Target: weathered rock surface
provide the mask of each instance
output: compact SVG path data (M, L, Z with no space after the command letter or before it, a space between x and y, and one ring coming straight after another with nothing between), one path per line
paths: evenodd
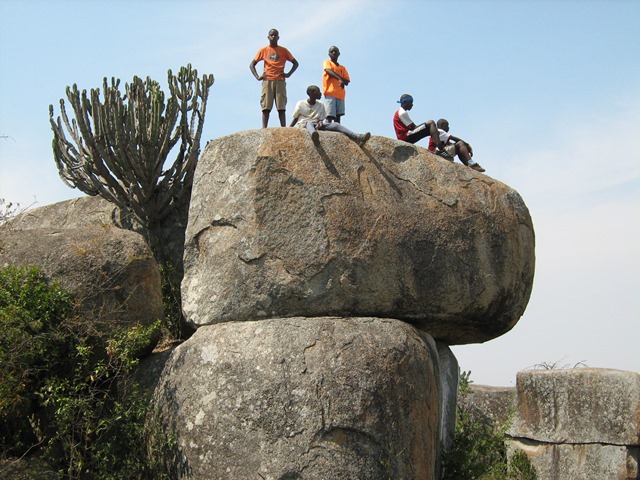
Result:
M85 227L108 226L116 226L128 229L132 223L122 216L119 210L115 205L100 197L85 196L59 202L31 209L17 216L8 223L9 228L20 230L43 229L72 229Z
M635 446L640 446L640 373L608 369L577 368L560 370L527 370L518 372L516 384L518 403L518 415L509 434L515 437L553 443L600 443Z
M629 448L624 446L595 444L549 444L530 441L516 440L511 442L510 448L524 451L536 472L536 479L542 480L638 480L640 473L638 466L638 448Z
M185 276L182 284L183 308L189 320L197 326L227 321L296 316L359 316L391 317L406 320L448 345L487 341L510 330L522 315L530 295L534 271L534 233L529 213L520 196L509 187L485 175L434 156L422 148L386 138L374 137L362 149L342 134L322 131L317 149L304 130L284 128L241 132L211 141L203 153L196 171L185 244Z
M458 399L457 392L459 380L459 367L457 359L451 350L447 345L440 342L436 342L439 362L441 393L441 403L442 409L440 429L442 441L441 451L449 451L453 444L456 420L457 401Z
M433 479L438 453L439 408L438 359L435 343L429 336L398 320L365 318L294 318L228 323L200 327L192 337L173 351L166 364L155 394L157 419L178 439L177 451L161 454L165 458L180 458L180 465L174 465L171 478L210 479L410 479Z
M512 438L511 448L524 451L535 468L540 480L568 479L587 480L629 480L639 478L638 462L640 446L640 373L606 369L580 368L564 370L531 370L518 372L516 385L518 410L509 433Z
M470 384L469 391L465 398L459 398L461 408L467 412L475 419L479 421L491 424L497 427L504 427L512 420L517 411L517 406L516 389L513 387L499 387Z
M71 229L94 226L112 226L133 231L142 235L149 243L150 235L131 215L124 212L114 204L98 196L84 196L28 210L7 223L7 227L16 230L26 230L47 228L60 229ZM169 263L171 268L176 270L176 285L182 278L182 260L184 249L184 244L190 194L185 194L168 217L155 226L154 236L158 237L155 245L157 258L164 264Z
M78 313L97 329L107 329L113 334L113 327L126 327L134 325L150 325L163 316L162 296L159 269L147 245L139 234L113 227L86 227L65 230L51 229L15 230L8 228L0 228L0 266L39 266L48 278L56 281L73 296L78 306Z

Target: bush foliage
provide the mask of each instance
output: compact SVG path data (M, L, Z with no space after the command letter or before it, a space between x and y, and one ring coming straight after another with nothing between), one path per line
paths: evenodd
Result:
M443 460L443 480L535 480L537 476L526 455L522 451L508 457L506 432L508 424L497 425L474 417L468 410L461 401L470 394L470 372L461 372L458 396L457 414L453 446Z
M159 327L159 323L148 328L136 327L116 333L104 344L83 333L73 321L73 301L56 283L49 283L37 268L22 268L6 267L0 271L0 443L3 455L42 454L64 479L133 479L160 478L153 474L146 460L145 441L145 420L149 407L149 400L132 379L132 374L138 363L137 354Z

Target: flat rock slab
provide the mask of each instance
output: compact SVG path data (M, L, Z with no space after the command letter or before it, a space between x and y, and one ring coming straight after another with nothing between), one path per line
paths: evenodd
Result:
M510 423L513 419L517 411L516 390L514 387L495 387L491 386L470 384L468 393L466 397L459 400L461 406L474 420L484 422L493 425L497 428L501 428Z
M537 479L544 480L568 479L573 480L638 480L640 473L638 466L638 448L613 445L591 444L550 444L525 441L509 441L511 450L520 450L524 452L535 469Z
M608 369L577 368L561 370L531 370L518 372L516 386L517 391L518 413L509 434L514 437L550 443L567 443L582 444L593 443L632 446L640 446L640 373Z
M232 321L295 316L367 316L399 318L410 322L448 345L488 341L510 330L523 314L531 292L534 270L534 231L529 213L519 194L502 183L457 163L448 162L419 147L382 137L372 137L362 149L341 133L321 132L319 145L315 146L306 131L289 127L240 132L208 142L196 170L185 244L185 275L182 285L183 309L190 322L197 326Z

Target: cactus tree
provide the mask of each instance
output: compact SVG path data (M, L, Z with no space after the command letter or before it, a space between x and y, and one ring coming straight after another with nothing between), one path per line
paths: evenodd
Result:
M210 75L198 76L197 70L190 65L180 68L177 76L168 71L169 98L165 101L165 96L156 80L134 77L131 83L125 85L124 96L119 89L120 79L103 80L102 99L100 89L80 92L75 84L65 92L75 117L70 120L65 108L64 98L60 100L61 118L54 119L54 108L50 105L50 122L54 135L52 144L55 159L61 178L70 186L92 196L98 195L112 202L134 218L144 228L153 249L158 239L154 230L190 192L195 168L200 151L200 141L209 90L215 79ZM178 145L175 160L168 161L169 152Z

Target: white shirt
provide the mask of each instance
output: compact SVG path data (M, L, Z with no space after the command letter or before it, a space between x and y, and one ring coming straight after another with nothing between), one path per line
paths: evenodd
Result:
M398 115L400 119L405 126L410 126L413 122L409 115L408 111L401 107L398 110Z
M298 119L296 126L301 128L306 126L307 121L315 124L319 123L326 118L326 111L322 102L317 101L312 105L308 104L308 100L300 100L296 105L293 113L293 117Z

